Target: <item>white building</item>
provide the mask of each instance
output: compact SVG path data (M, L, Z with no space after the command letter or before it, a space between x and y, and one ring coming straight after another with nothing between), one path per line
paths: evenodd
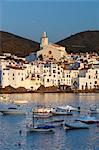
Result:
M89 69L85 69L79 70L79 77L78 78L74 78L73 83L73 88L76 88L80 90L84 90L97 89L95 88L99 87L99 69L93 68Z
M48 43L48 38L46 34L46 33L45 31L42 35L40 47L41 48L38 52L37 50L37 57L40 58L42 56L44 60L47 59L45 60L52 59L53 60L54 59L58 61L62 58L64 58L66 55L65 47L55 44L51 43Z

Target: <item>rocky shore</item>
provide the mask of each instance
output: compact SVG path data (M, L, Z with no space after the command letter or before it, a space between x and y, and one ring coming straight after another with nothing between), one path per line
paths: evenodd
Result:
M4 88L1 88L0 86L0 94L6 94L21 93L99 93L99 89L95 89L87 90L88 89L84 90L71 90L71 88L64 89L54 86L48 87L44 87L42 84L38 89L34 91L28 90L23 87L16 88L16 89L10 86L8 86Z

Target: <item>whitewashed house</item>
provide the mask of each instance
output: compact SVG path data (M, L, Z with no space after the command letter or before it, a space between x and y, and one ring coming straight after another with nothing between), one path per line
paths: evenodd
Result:
M99 85L99 69L93 68L89 68L91 69L85 69L79 70L79 74L78 78L74 78L72 88L76 88L80 90L85 90L96 89Z

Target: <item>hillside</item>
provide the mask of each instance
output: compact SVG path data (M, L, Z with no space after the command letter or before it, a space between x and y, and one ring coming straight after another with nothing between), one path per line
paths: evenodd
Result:
M66 47L67 52L70 52L68 53L73 52L73 53L80 52L87 52L85 51L90 52L97 52L99 55L99 30L97 31L87 31L78 33L74 35L72 35L69 37L62 40L56 43L58 44Z
M0 31L0 51L1 55L3 53L9 53L14 54L18 56L24 57L28 55L30 54L28 53L34 52L38 50L39 50L39 43L35 42L36 41L29 40L13 34L6 32Z
M24 38L21 37L7 32L0 31L0 53L9 53L14 54L18 56L24 57L28 55L32 52L37 52L35 51L39 50L40 44L37 42ZM98 52L99 55L99 31L84 31L86 32L81 32L64 39L56 43L58 44L66 47L66 51L70 53L71 52L75 53L78 52L87 52L85 51L92 52Z

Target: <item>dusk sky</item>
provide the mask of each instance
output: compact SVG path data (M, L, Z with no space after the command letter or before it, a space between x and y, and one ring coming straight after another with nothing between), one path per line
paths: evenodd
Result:
M46 31L48 35L50 43L51 42L55 42L67 37L78 32L89 30L99 30L99 0L82 0L76 1L78 0L44 0L17 0L0 0L0 30L7 31L26 38L36 41L40 42L41 32Z

